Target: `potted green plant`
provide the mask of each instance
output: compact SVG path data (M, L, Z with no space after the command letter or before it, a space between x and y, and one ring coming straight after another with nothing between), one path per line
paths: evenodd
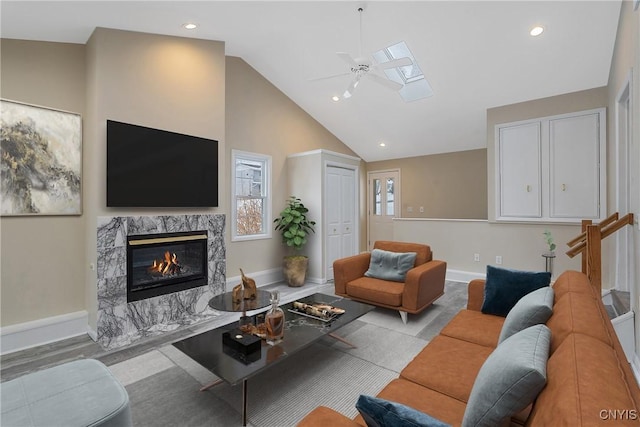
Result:
M547 243L549 250L548 254L554 254L555 248L556 248L556 244L554 242L553 236L549 230L545 230L543 233L546 244Z
M545 259L545 271L552 273L553 269L553 260L555 257L555 253L556 245L554 242L553 236L549 230L545 230L543 233L545 241L548 247L549 251L542 254Z
M314 227L316 223L307 218L308 210L299 198L292 196L287 200L286 207L280 213L279 217L274 220L275 226L275 230L281 233L283 243L295 254L284 257L283 268L284 275L289 285L295 287L302 286L305 280L308 263L308 257L300 253L307 242L307 236L311 233L315 233Z

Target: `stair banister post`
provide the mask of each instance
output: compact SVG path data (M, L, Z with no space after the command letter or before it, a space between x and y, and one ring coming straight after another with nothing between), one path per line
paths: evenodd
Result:
M588 278L596 290L598 295L601 295L602 288L601 277L601 238L600 227L597 225L587 225L586 235L587 239L586 254L583 252L583 260L586 255L587 263L586 269Z
M581 265L582 271L584 274L588 274L587 265L587 258L588 244L587 246L587 250L582 251L581 260ZM582 220L581 231L586 234L585 235L586 237L587 227L592 224L592 220L588 220L584 219L586 220ZM588 238L587 241L588 243Z

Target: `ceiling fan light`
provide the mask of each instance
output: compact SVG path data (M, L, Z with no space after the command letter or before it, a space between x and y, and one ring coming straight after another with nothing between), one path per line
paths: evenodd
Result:
M534 26L530 31L530 35L534 37L541 35L544 31L544 28L541 26Z

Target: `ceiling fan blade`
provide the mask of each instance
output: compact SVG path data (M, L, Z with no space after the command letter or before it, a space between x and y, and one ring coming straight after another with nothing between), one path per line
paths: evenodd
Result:
M330 79L344 76L351 75L353 74L350 72L344 72L346 73L342 73L328 76L310 79L307 81L318 81Z
M368 73L367 76L377 83L382 85L388 88L396 91L402 88L404 86L403 85L385 78L373 73Z
M338 57L340 58L352 67L352 68L357 66L357 64L353 57L349 54L344 52L337 52Z
M350 98L353 94L354 91L359 84L360 80L360 76L356 76L352 81L349 86L345 91L343 94L344 99L345 98Z
M386 62L378 64L377 65L378 68L382 69L386 69L407 66L413 64L413 61L408 57L403 57L405 58L400 58L396 59Z

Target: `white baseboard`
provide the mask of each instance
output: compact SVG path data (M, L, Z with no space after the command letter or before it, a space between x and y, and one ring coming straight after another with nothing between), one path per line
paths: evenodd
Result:
M257 272L245 272L245 275L255 280L258 287L269 285L275 283L281 282L285 281L281 267ZM235 286L241 282L241 275L231 277L227 277L226 281L227 291L231 290ZM306 282L317 284L325 284L328 280L316 277L306 277Z
M71 313L45 318L23 323L0 328L0 354L4 355L9 353L82 335L87 333L88 317L87 311L79 311Z
M245 275L255 280L258 287L280 282L284 280L282 270L281 268L272 269L255 272L246 272L245 270ZM241 282L241 278L240 274L235 276L229 277L226 278L226 290L229 291L235 286Z
M481 273L477 273L457 270L447 269L445 279L449 281L462 282L466 283L474 279L485 279L487 274Z

